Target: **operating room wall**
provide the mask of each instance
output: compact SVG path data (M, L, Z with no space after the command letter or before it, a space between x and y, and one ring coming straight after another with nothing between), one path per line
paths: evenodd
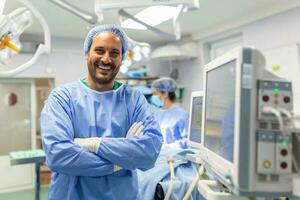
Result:
M270 17L247 24L227 31L214 34L209 37L203 38L198 40L199 48L200 46L199 58L193 60L178 62L174 63L174 68L177 68L179 72L178 84L185 86L185 94L182 105L185 110L189 110L190 102L190 95L192 91L197 90L203 90L203 66L206 61L203 58L203 48L208 41L213 41L217 38L222 38L223 34L227 36L231 34L233 35L235 34L242 33L243 41L243 45L252 45L262 51L283 46L300 42L300 8L296 8Z
M37 63L27 70L19 74L18 73L18 77L27 77L42 78L46 78L53 77L55 80L55 85L60 85L72 81L76 80L81 77L83 77L86 73L86 69L85 65L84 58L81 54L75 53L71 53L53 52L49 55L41 57ZM21 63L31 55L23 55L18 58Z
M295 43L300 42L300 7L270 17L256 22L243 27L242 28L244 44L254 45L257 48L261 50L266 50L286 45Z
M203 86L203 72L201 58L195 58L190 60L184 61L176 61L173 63L173 67L178 70L178 78L176 81L178 85L179 86L184 88L184 94L182 102L179 104L187 111L189 111L190 97L192 91L197 91L202 90ZM199 57L201 55L200 51L199 53Z

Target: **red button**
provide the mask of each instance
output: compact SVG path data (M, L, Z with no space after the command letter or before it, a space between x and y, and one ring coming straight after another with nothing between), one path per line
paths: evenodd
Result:
M289 152L285 149L283 149L282 148L281 153L282 156L286 156L288 153Z
M284 169L286 169L288 165L286 162L282 162L281 164L281 168Z
M284 98L284 102L287 103L291 102L290 101L290 97L286 96Z
M265 95L262 97L262 98L264 102L268 102L269 100L269 96Z

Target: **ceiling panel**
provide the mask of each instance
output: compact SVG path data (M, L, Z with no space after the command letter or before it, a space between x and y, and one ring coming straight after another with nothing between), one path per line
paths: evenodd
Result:
M182 35L186 36L196 34L210 34L210 30L217 30L219 26L231 27L227 25L233 24L240 25L240 24L249 22L295 7L300 6L300 0L250 0L200 0L200 9L188 12L183 14L180 20ZM88 30L93 26L74 15L55 5L47 0L29 0L41 13L45 18L49 25L52 36L57 37L80 38L84 38ZM133 39L139 41L143 41L159 43L167 42L165 39L149 31L131 30L127 30L128 35ZM93 12L94 8L94 0L69 0L69 2L89 12ZM104 12L104 21L100 23L119 23L118 9ZM39 24L35 22L25 33L29 35L42 35L42 30ZM8 0L6 4L4 12L7 13L22 5L15 0ZM157 27L167 32L172 32L172 22L165 22ZM137 12L137 9L129 9L128 11L133 14Z

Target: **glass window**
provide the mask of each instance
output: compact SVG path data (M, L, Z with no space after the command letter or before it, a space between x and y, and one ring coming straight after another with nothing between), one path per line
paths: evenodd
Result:
M218 57L233 49L234 48L239 46L242 45L242 36L240 35L235 35L237 36L233 36L222 39L215 41L209 43L209 61L213 60Z

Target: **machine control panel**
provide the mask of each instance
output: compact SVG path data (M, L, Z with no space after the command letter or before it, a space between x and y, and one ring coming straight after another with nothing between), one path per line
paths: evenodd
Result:
M274 113L264 113L263 111L264 107L269 107L280 112L283 121L287 120L287 116L281 110L288 112L292 111L293 107L292 92L292 87L291 82L280 81L258 80L257 89L257 111L258 115L256 137L257 173L264 175L279 175L292 173L292 150L291 133L279 128L279 120Z
M275 81L262 80L258 80L258 109L259 119L268 117L270 119L275 117L271 115L267 116L262 116L262 108L266 106L269 106L275 108L282 108L287 110L290 111L293 109L292 92L292 87L291 82Z
M280 132L261 130L257 132L257 170L259 174L271 175L280 174L287 174L292 172L292 160L291 153L292 155L291 134L284 134Z

